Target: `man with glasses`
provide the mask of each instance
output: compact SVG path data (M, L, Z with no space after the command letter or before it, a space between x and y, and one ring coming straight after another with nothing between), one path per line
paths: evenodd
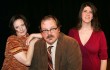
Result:
M41 21L40 29L42 37L42 39L41 39L35 43L34 48L35 46L34 51L33 58L31 63L30 70L81 70L82 66L82 57L81 52L79 48L79 46L75 39L72 38L66 35L61 32L60 33L60 28L61 26L58 21L57 18L51 15L47 15L49 16L45 16ZM49 53L48 49L51 46L50 52L51 51L48 55L48 51ZM49 69L50 68L52 69Z

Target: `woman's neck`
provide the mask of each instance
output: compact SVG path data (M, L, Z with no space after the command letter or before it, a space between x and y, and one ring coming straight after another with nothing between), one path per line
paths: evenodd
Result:
M88 30L93 30L92 25L91 27L91 23L82 23L82 26L80 30L85 30L83 31Z

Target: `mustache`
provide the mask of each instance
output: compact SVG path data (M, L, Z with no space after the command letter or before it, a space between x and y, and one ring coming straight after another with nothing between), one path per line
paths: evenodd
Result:
M50 38L55 37L53 35L49 35L48 34L47 39Z

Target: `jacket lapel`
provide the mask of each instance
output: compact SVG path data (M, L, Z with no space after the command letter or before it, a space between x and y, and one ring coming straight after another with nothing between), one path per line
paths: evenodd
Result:
M56 49L55 60L55 70L59 70L60 66L59 68L62 57L62 35L60 35L58 40Z
M43 48L40 50L41 56L41 58L40 58L42 62L42 66L44 67L41 67L46 69L44 70L48 70L48 61L47 57L48 59L47 54L47 47L45 41L41 44L43 46L39 46Z

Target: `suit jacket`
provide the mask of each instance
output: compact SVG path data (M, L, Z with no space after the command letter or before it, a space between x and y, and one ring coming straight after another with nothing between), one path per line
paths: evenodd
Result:
M56 48L55 61L55 70L81 70L82 68L82 57L80 49L78 44L76 40L62 33L60 33L60 36L59 36ZM46 42L42 39L36 42L34 48L35 46L33 57L30 68L30 70L48 70L48 57L47 53Z

